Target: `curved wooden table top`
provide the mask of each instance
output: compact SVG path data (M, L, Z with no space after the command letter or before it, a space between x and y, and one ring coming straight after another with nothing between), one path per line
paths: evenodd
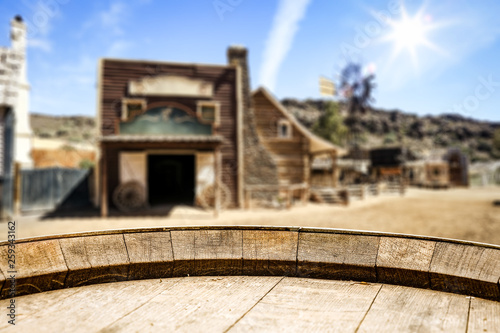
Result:
M113 331L123 329L134 331L162 327L183 330L274 330L407 331L455 331L460 332L500 330L500 247L486 244L416 236L330 229L269 227L215 226L118 230L46 237L20 240L15 242L18 322L24 328L71 331L81 329ZM10 297L11 284L8 260L0 260L0 282L2 298ZM0 257L6 258L13 245L3 241L0 245ZM0 304L5 309L11 300L3 299Z
M313 332L497 332L500 328L500 303L468 296L422 289L384 284L287 277L227 276L223 277L191 277L130 281L93 285L52 291L19 297L16 301L19 314L16 321L16 329L28 332L171 332L175 331L192 332L247 332L252 331ZM0 324L0 330L12 329L5 319ZM6 309L9 300L0 300L0 308Z

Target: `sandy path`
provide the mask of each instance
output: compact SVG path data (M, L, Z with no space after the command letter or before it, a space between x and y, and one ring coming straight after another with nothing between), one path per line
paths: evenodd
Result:
M410 189L404 197L389 195L368 198L362 201L355 201L348 207L314 204L295 207L289 210L224 211L218 219L214 219L211 214L187 207L179 207L172 211L169 217L117 218L100 219L96 218L73 218L46 220L40 220L36 218L22 217L18 219L17 237L21 238L45 235L86 231L143 227L191 225L278 225L323 227L415 234L469 240L500 245L500 207L493 207L492 202L500 199L500 187L490 188L457 189L441 191ZM0 227L0 239L6 239L7 224L3 223Z

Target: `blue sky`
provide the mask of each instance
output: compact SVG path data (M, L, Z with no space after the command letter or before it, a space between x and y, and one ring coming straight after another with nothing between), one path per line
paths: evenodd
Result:
M409 0L403 3L393 0L371 1L283 0L262 1L240 0L115 0L108 1L45 0L0 0L0 45L9 46L9 22L14 15L21 14L30 27L28 57L28 74L31 87L31 111L59 115L95 115L96 101L97 59L108 57L208 63L226 63L226 48L232 44L242 44L249 48L252 86L266 85L278 98L320 98L317 78L321 75L337 80L339 71L349 58L375 69L377 87L374 106L390 109L395 108L418 114L458 113L478 119L500 121L500 20L496 17L500 11L500 3L496 0L431 0L425 1ZM419 32L411 37L401 39L401 21L404 12L410 20L418 14ZM413 38L419 40L413 44L407 41ZM403 45L399 53L395 51L398 45ZM410 45L415 48L412 56Z

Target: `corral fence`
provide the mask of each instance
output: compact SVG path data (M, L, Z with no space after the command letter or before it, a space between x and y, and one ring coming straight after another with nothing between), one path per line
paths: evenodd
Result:
M92 175L90 170L59 168L48 168L44 169L32 169L20 171L21 184L20 193L20 209L21 213L52 211L59 208L75 208L87 206L90 202L89 177Z

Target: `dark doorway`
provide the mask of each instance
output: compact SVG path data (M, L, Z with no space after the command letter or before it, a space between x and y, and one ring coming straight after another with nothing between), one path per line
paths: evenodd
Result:
M151 205L160 204L194 204L195 190L195 162L194 155L148 155L148 172L149 202Z

